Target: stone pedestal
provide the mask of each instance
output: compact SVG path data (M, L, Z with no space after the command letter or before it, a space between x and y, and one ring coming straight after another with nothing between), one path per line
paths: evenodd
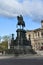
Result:
M17 43L22 46L23 44L24 46L24 42L26 39L26 34L25 36L26 31L22 29L17 29L16 33L17 31L17 36L16 40L17 38Z
M16 43L16 47L17 45L16 49L19 50L19 53L27 53L29 51L25 51L28 49L26 48L31 49L31 41L27 41L26 35L26 31L22 29L17 29L16 33L17 31Z

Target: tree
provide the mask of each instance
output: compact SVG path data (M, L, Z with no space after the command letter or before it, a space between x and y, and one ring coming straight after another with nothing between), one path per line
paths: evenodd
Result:
M6 35L2 37L3 39L3 41L9 41L7 40L11 39L11 37L7 35Z
M1 44L0 45L0 49L4 50L8 49L8 40L11 39L11 36L6 35L2 37L2 42L0 42Z
M8 42L6 41L2 41L4 42L1 42L0 46L0 50L4 50L8 49Z

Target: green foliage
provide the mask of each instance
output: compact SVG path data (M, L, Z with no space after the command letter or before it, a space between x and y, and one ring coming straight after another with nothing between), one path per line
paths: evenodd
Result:
M0 50L7 50L8 48L8 40L11 39L11 36L6 35L2 37L3 40L0 44ZM1 36L0 38L1 40Z
M7 40L10 39L10 36L5 35L4 37L3 35L3 40L5 41L9 41Z
M0 50L4 50L8 49L8 42L7 41L3 41L0 45Z

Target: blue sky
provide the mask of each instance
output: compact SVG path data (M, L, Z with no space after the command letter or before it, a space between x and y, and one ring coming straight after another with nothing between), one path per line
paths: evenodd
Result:
M40 22L43 18L43 1L41 0L0 0L0 36L6 35L10 35L10 34L14 33L16 37L16 34L17 26L16 26L18 21L17 20L17 16L21 14L22 14L23 17L26 25L25 28L27 30L31 30L41 27L41 22Z

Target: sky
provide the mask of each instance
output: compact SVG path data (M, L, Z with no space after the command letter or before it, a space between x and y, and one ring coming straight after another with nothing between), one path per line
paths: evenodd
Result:
M43 0L0 0L0 36L9 35L13 33L14 33L15 37L16 37L17 23L18 22L17 17L18 16L22 15L23 17L23 19L25 23L25 30L32 30L38 28L42 27L41 26L41 20L43 20Z

